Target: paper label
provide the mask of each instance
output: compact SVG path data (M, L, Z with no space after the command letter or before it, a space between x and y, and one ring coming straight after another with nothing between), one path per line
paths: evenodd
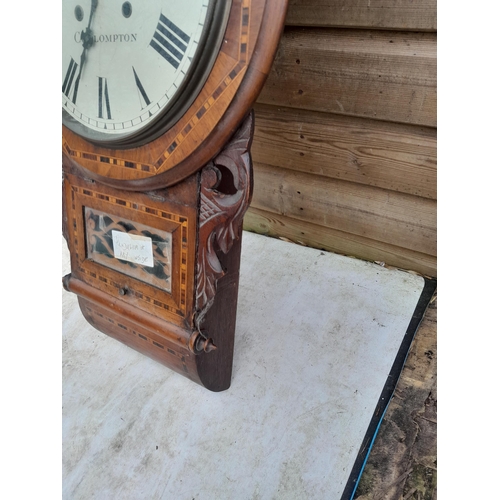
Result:
M115 258L148 267L154 267L152 239L151 238L112 230L113 248Z

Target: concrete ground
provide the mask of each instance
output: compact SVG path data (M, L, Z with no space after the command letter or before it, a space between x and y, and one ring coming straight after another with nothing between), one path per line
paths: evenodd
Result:
M274 499L340 499L388 375L424 285L423 279L408 273L246 232L244 232L232 387L224 393L212 393L93 329L82 317L74 295L63 291L63 498L68 499ZM64 243L63 275L70 271L68 254Z

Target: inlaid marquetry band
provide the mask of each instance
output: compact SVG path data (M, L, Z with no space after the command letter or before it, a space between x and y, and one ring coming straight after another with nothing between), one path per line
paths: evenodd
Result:
M183 370L186 374L190 374L186 361L185 355L176 351L171 347L169 347L143 333L137 331L129 325L124 324L124 321L121 322L117 321L90 305L87 301L83 307L88 316L96 324L101 322L110 324L113 326L117 327L125 333L137 338L139 342L140 342L153 347L161 351L162 355L170 356L174 359L177 359Z
M85 234L79 234L76 216L77 206L77 197L89 198L104 201L112 205L129 208L135 211L142 212L162 220L167 220L179 225L181 253L179 265L179 279L178 286L180 297L176 307L138 290L128 291L141 301L182 317L186 316L187 300L188 248L189 244L188 219L184 216L126 199L109 195L86 187L71 185L71 202L73 215L71 227L73 234L75 252L80 272L86 275L89 279L101 282L119 291L123 285L84 266L86 256L80 256L78 252L80 238L85 242ZM93 206L92 202L87 203L81 203L85 206Z

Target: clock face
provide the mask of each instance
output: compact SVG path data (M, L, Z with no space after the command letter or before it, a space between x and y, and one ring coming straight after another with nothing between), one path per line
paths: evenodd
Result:
M197 95L209 73L219 49L227 20L229 1L205 0L63 0L62 7L63 30L62 35L62 98L63 124L86 139L115 146L127 146L139 144L154 139L179 119Z

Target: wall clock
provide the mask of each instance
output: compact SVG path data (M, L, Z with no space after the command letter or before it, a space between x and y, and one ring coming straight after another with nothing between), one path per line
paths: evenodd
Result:
M235 326L242 220L252 195L252 171L250 154L253 126L251 107L269 73L283 27L288 0L152 0L147 2L108 0L63 0L62 103L63 201L63 231L71 254L71 273L62 279L66 289L77 294L81 310L91 325L215 392L230 386Z

